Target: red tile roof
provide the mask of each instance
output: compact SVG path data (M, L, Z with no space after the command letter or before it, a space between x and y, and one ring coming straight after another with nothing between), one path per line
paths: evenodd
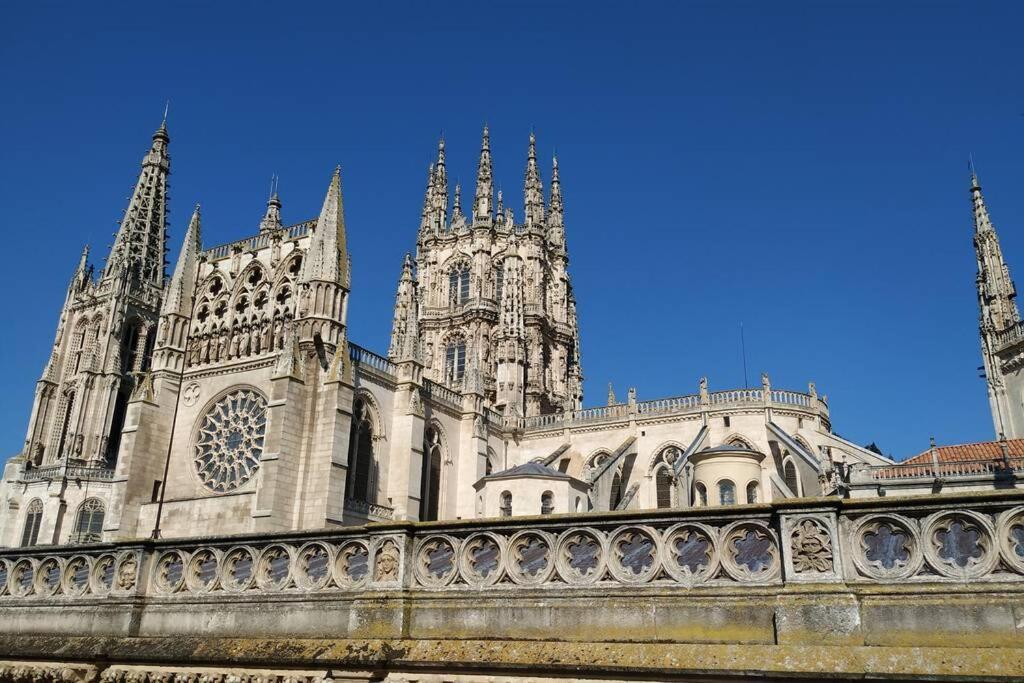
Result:
M946 446L937 446L935 450L939 462L944 463L1001 459L1002 453L1001 444L998 440ZM1024 439L1010 439L1006 441L1008 453L1011 457L1024 457ZM908 459L899 464L910 464L924 465L932 463L932 451L930 449Z

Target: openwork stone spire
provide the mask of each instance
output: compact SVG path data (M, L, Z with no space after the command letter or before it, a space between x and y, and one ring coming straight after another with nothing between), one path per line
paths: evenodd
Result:
M544 221L544 210L543 187L537 162L536 153L536 136L531 132L529 139L528 157L524 185L524 200L525 220L526 226L537 225L542 225Z
M552 172L549 209L548 220L549 225L556 226L561 226L564 220L563 213L563 200L561 190L557 155L552 160Z
M473 209L473 222L477 225L489 225L492 220L493 196L493 174L488 127L484 125L480 156L478 167L476 187Z
M422 211L420 228L421 236L429 232L432 224L432 220L434 199L434 165L432 162L428 168L428 172L427 183Z
M164 263L166 252L167 184L171 161L168 154L169 137L165 120L153 135L152 144L142 162L142 169L115 238L114 244L104 271L104 277L112 277L127 271L134 281L162 287L164 278Z
M971 192L975 230L974 241L978 265L977 284L981 318L980 323L983 330L1000 331L1008 328L1020 322L1020 314L1015 300L1016 294L1015 287L1004 259L998 238L987 209L976 174L971 168Z
M443 137L438 142L438 155L434 171L433 192L433 207L438 225L441 230L445 229L449 203L448 186L448 179L446 170L445 149L445 141Z

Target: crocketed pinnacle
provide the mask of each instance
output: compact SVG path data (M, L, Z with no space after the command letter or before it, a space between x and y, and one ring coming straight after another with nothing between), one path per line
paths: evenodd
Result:
M303 266L302 281L307 283L316 281L331 282L347 286L349 279L343 200L339 166L335 170L330 183Z
M281 216L280 212L282 204L279 197L277 183L277 177L273 176L271 186L271 192L267 204L266 212L260 224L260 233L271 232L280 229L282 226Z
M564 220L563 211L563 200L561 190L557 156L553 156L552 171L548 223L553 226L561 226Z
M978 264L977 283L980 311L980 322L983 330L1000 331L1008 328L1020 322L1020 314L1015 300L1016 294L1015 287L1004 259L998 237L989 215L977 176L972 165L970 190L972 199L974 224L974 242Z
M473 209L473 222L486 224L492 220L493 182L493 173L488 128L485 124L483 131L480 156L478 167L476 186Z
M544 219L544 210L543 187L536 157L536 136L531 132L529 140L528 156L524 184L524 200L525 222L527 226L543 224Z
M196 281L199 255L202 249L201 244L201 206L197 204L192 215L173 274L168 286L161 309L161 315L169 315L174 314L184 317L189 317L191 312L191 305Z

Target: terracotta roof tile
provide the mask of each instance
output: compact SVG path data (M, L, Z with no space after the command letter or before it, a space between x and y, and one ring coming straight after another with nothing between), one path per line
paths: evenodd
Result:
M938 461L942 463L999 459L1003 456L1000 441L986 441L973 443L936 447ZM1006 441L1008 452L1011 457L1024 457L1024 439L1010 439ZM899 464L930 464L932 460L931 448L919 454L908 459Z

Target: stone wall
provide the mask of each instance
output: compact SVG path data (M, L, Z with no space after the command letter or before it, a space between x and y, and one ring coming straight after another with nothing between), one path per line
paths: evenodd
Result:
M11 660L0 680L176 680L312 680L348 676L409 681L558 676L662 680L720 676L891 677L1018 680L1024 676L1024 495L1016 491L879 500L802 499L784 504L432 523L393 523L330 531L83 546L55 546L0 551L0 660ZM20 666L45 673L9 673Z

